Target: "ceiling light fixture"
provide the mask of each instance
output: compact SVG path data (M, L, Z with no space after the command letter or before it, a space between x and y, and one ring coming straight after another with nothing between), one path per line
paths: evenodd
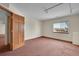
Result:
M64 3L59 3L55 5L44 10L45 13L48 13L49 10L54 8L63 4Z

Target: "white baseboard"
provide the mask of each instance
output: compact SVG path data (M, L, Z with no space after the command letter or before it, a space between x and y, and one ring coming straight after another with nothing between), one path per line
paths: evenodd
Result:
M29 40L34 39L40 37L41 37L41 35L39 36L33 37L25 38L25 40Z

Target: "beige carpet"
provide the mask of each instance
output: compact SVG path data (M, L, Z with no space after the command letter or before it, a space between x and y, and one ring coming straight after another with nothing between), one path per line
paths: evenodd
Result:
M79 47L74 45L70 43L57 40L45 38L39 38L31 40L26 40L25 45L25 46L14 51L8 51L1 53L0 54L0 55L5 56L78 56L79 54Z

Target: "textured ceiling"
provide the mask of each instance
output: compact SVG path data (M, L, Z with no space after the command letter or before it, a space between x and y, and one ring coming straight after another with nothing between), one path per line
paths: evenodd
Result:
M44 20L52 18L60 17L63 16L70 15L70 11L69 4L67 3L63 4L47 11L49 12L47 14L44 10L57 4L58 3L16 3L14 4L10 4L12 5L16 8L22 12L28 17L32 18L33 19ZM70 5L72 6L72 11L73 13L71 14L79 13L79 4L78 3L74 3Z

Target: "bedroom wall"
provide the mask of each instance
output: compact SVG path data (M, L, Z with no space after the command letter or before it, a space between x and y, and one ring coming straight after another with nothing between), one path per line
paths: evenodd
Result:
M43 28L42 26L43 29L42 33L43 31L42 35L48 37L55 38L68 41L72 41L72 42L76 41L77 40L73 38L73 33L75 32L79 32L79 26L78 28L79 20L79 15L72 15L74 16L69 16L57 18L49 20L43 21L43 26L42 24ZM69 21L69 25L70 23L69 28L69 34L65 34L57 33L53 33L53 24L58 22L65 21L65 20ZM75 41L73 41L73 40L74 40ZM79 42L79 41L78 40L78 42Z
M7 14L2 11L2 12L0 12L0 35L4 36L5 39L4 40L5 40L5 44L7 44ZM1 10L0 10L1 11Z
M29 19L28 20L26 16L25 21L25 40L27 40L39 37L41 36L41 21L37 20Z
M1 11L0 13L0 34L5 34L5 23L6 17Z
M0 23L0 34L4 35L5 34L5 24L2 24ZM0 21L1 22L1 21Z

